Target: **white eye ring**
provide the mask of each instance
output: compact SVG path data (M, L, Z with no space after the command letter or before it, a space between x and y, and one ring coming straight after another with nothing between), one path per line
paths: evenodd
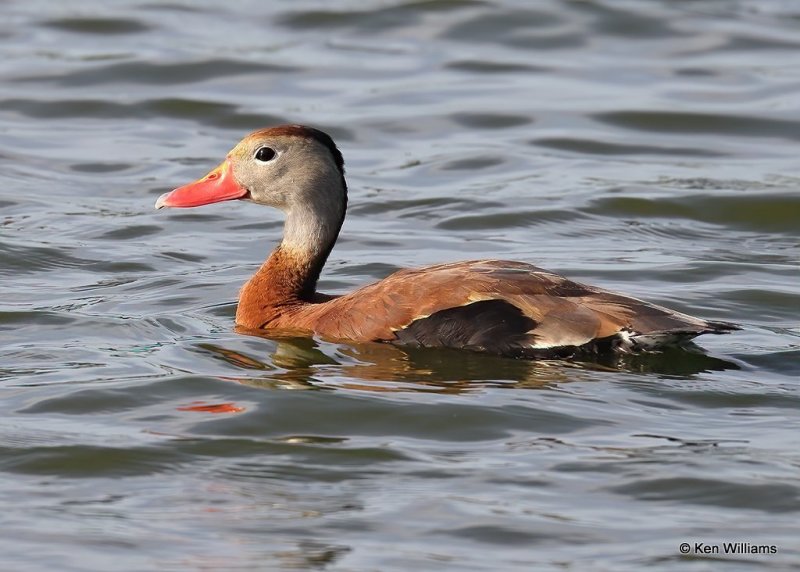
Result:
M267 146L263 146L258 149L255 153L254 158L258 161L264 163L268 162L272 160L278 156L278 153L272 148Z

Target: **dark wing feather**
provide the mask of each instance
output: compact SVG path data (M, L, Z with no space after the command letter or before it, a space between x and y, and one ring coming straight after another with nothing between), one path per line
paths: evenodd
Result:
M403 328L395 332L397 344L430 347L447 347L469 349L507 355L529 345L532 336L528 333L536 328L536 322L523 314L519 308L503 300L487 300L463 306L441 310L427 317L415 320Z

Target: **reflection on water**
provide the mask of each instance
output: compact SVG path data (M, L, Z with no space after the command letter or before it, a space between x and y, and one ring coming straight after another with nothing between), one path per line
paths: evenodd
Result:
M0 355L0 498L5 519L0 544L3 570L260 570L265 569L419 570L706 569L708 556L678 553L680 542L739 541L777 545L777 554L727 558L728 566L792 569L800 566L797 470L800 225L797 96L798 4L779 0L621 2L393 0L354 3L278 2L61 3L50 0L3 1L0 33ZM245 132L284 121L312 124L333 134L345 155L350 193L350 213L321 280L324 292L344 293L400 268L484 256L520 260L699 316L743 324L743 332L699 339L699 348L582 362L528 362L462 352L244 335L233 331L236 292L280 237L280 216L265 209L230 203L189 212L153 213L154 197L207 171Z
M520 360L459 350L424 348L409 348L377 343L355 344L323 344L312 338L263 336L274 341L274 350L267 355L255 356L217 344L201 343L197 347L237 369L249 370L247 377L229 379L254 386L279 387L294 389L331 388L389 392L419 391L454 394L490 387L527 388L547 388L570 382L591 380L594 376L582 375L581 371L614 373L624 371L676 376L686 378L700 373L741 368L735 362L708 355L697 346L650 353L598 356L592 361L540 361ZM253 376L254 370L265 373Z
M506 359L465 352L416 348L401 348L387 344L369 343L321 347L318 342L310 338L284 338L276 340L275 348L271 355L253 356L212 344L200 344L201 348L237 368L264 371L264 376L240 378L241 383L294 388L337 388L370 391L419 391L456 394L480 387L500 387L511 384L517 387L544 387L560 381L567 381L572 378L563 372L564 364Z

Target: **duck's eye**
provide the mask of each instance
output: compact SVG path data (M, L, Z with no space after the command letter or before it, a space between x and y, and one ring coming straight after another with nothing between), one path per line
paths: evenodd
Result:
M261 147L256 151L255 155L255 159L262 162L267 162L273 159L276 155L276 151L269 147Z

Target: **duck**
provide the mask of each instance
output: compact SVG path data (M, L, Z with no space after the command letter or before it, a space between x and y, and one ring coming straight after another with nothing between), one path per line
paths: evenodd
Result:
M569 359L588 355L658 351L671 346L685 346L700 334L725 334L740 328L735 324L698 318L608 290L578 282L524 262L490 259L472 260L399 270L383 279L343 295L329 295L317 291L317 283L342 227L348 202L348 191L342 154L330 135L316 128L292 124L256 130L242 139L227 155L222 163L202 178L159 196L155 208L187 208L228 201L245 201L278 209L285 214L282 240L240 291L235 319L237 329L262 335L286 333L352 343L377 342L416 347L453 348L523 359Z

